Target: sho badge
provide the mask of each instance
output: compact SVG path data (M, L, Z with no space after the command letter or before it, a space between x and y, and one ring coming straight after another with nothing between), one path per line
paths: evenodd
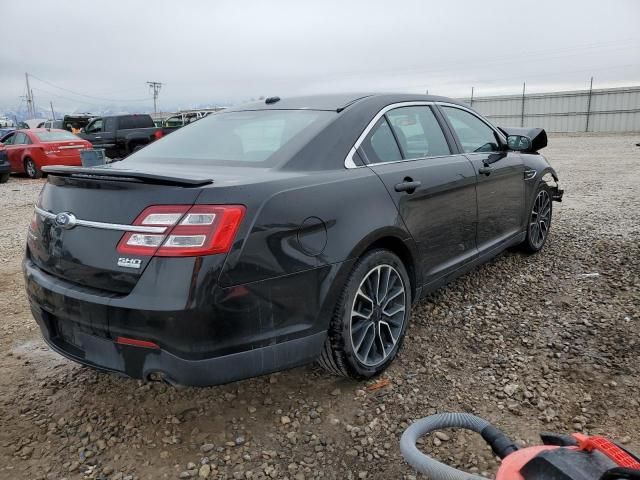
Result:
M132 258L120 257L119 259L118 257L117 265L121 267L131 268L138 269L141 267L141 262L143 262L139 259Z

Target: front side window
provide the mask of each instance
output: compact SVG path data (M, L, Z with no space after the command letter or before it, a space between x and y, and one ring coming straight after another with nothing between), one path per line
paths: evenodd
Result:
M16 135L15 133L10 133L2 139L2 143L6 145L12 145L15 139Z
M335 112L308 110L261 110L257 111L238 111L212 115L183 127L128 157L125 161L155 163L164 161L171 162L178 160L193 160L199 163L212 163L263 167L290 158L291 154L301 148L336 116Z
M476 116L468 112L458 108L443 106L442 109L456 133L465 153L490 152L500 150L500 143L494 130Z
M372 164L386 162L397 161L402 159L402 155L386 117L383 116L376 124L363 142L361 146L366 156L368 162Z
M86 129L86 133L97 133L102 132L103 128L103 121L102 119L98 119L88 125Z
M432 110L427 106L413 106L394 109L387 113L387 117L397 139L405 159L414 159L437 156L447 155L451 153L443 132Z

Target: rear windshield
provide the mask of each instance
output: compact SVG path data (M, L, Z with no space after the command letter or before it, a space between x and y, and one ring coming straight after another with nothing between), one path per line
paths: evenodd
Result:
M213 114L182 128L151 144L127 158L125 161L154 163L164 160L171 162L178 160L193 160L199 163L209 163L265 167L277 163L294 153L314 136L335 117L335 113L326 111L298 110L261 110L257 111L243 111Z
M46 132L39 132L35 133L38 139L43 142L49 142L71 140L80 140L80 138L70 132L64 131L48 131Z

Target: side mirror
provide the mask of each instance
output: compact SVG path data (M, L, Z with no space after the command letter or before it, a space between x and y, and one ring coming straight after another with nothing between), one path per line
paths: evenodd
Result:
M509 135L507 138L507 143L510 150L527 152L531 151L532 143L531 139L529 137L522 135Z

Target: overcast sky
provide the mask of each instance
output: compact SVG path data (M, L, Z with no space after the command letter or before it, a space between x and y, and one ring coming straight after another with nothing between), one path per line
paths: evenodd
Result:
M640 0L543 0L421 1L417 0L219 1L138 0L134 1L32 0L3 2L0 9L3 43L0 49L0 106L16 108L25 92L25 71L33 75L31 84L37 105L42 108L52 100L59 110L92 110L103 104L139 105L142 111L153 107L146 80L163 81L159 105L165 109L212 103L238 103L252 97L340 91L392 91L425 92L453 96L468 96L473 85L477 95L520 92L526 80L528 92L588 88L589 76L594 75L594 87L640 84Z

